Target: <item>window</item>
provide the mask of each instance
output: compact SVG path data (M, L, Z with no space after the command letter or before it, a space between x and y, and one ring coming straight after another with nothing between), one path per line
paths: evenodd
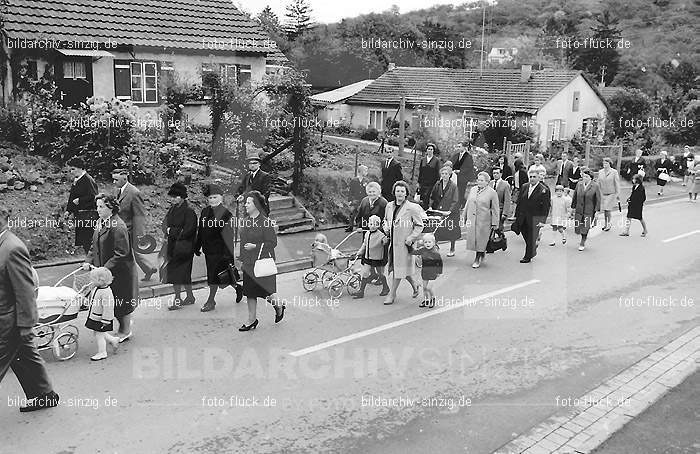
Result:
M63 61L63 79L86 79L86 66L85 62L79 61Z
M383 111L369 110L369 127L374 128L380 131L384 130L385 125L388 117L388 111Z
M550 142L563 139L566 135L565 127L567 123L563 120L558 119L556 120L549 120L547 128L547 141Z
M577 112L579 111L580 97L580 91L574 91L573 97L572 110L573 112Z
M127 100L131 100L131 71L129 61L120 60L115 60L114 67L115 95L118 99Z
M27 67L26 68L26 72L28 79L33 80L38 80L38 65L36 60L27 60L26 63Z
M582 135L586 137L597 137L599 130L599 118L588 118L583 120L582 127Z
M251 65L239 65L239 73L238 84L241 86L250 85L252 77L252 69Z
M202 63L202 81L203 99L211 99L213 92L214 88L218 85L218 81L216 79L216 65L212 63Z
M157 65L153 62L130 62L130 68L131 82L130 86L131 100L134 102L149 103L157 103Z

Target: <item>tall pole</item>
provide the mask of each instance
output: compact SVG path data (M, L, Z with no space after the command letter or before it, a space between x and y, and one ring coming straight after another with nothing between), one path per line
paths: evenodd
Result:
M399 145L398 143L399 157L403 154L404 150L405 134L405 98L403 95L400 102L399 121Z
M482 76L483 72L483 61L484 49L485 19L485 3L482 9L482 31L481 42L480 63L480 76Z

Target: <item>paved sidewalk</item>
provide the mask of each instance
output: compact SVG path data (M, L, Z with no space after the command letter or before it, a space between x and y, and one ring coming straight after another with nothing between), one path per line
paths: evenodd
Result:
M700 327L696 327L605 382L579 398L562 398L562 405L572 408L565 413L553 416L534 427L527 433L521 435L495 452L495 454L576 454L591 453L614 433L635 417L643 412L668 391L682 382L696 371L700 350Z

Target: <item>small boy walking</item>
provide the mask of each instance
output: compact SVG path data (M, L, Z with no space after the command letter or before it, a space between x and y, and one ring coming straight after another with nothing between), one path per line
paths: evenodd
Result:
M422 307L434 308L435 304L435 295L431 284L443 271L443 262L434 235L430 233L426 233L418 244L423 244L419 248L411 250L411 254L420 256L422 264L421 272L421 276L423 283L424 300L418 307Z

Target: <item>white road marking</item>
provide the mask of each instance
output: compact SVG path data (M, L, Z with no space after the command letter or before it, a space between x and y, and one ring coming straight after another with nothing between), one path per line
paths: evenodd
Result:
M662 242L665 243L671 242L680 239L696 234L700 234L700 230L696 230L687 233L663 240Z
M306 355L337 345L348 342L377 333L391 329L410 323L430 317L471 304L478 301L482 300L515 290L541 282L539 279L533 279L471 298L466 299L462 302L436 309L382 325L325 342L303 349L291 352L290 355L297 357Z

